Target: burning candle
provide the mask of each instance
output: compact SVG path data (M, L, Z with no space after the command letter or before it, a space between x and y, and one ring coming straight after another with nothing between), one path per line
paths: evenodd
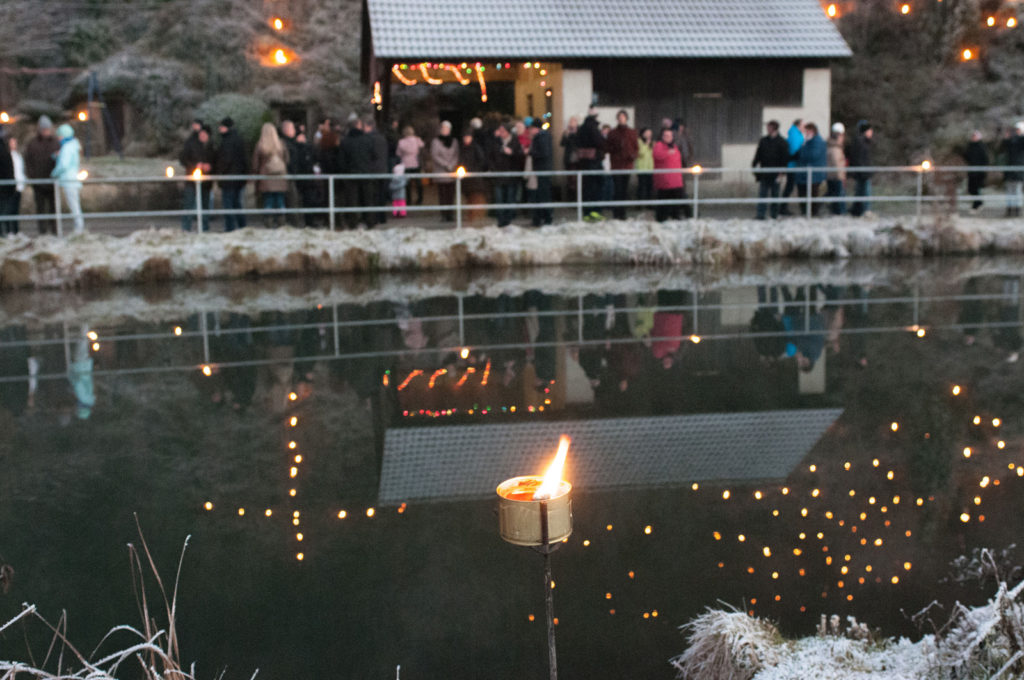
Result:
M557 543L568 537L572 533L571 484L561 478L570 440L564 435L560 441L557 454L544 476L524 476L511 478L501 483L496 490L499 497L499 516L500 532L503 539L516 545L533 546Z

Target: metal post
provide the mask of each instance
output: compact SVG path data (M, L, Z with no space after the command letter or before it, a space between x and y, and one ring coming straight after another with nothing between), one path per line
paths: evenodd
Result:
M203 364L210 364L209 337L207 314L205 311L200 311L200 331L202 335L203 349Z
M694 180L694 189L693 218L696 219L699 217L699 182L700 174L696 173L692 175Z
M583 177L581 171L577 171L576 180L577 208L577 221L583 221L583 206L582 197Z
M808 165L806 175L806 191L807 195L806 210L806 218L812 218L812 187L811 183L812 169Z
M457 295L458 313L458 330L460 347L465 347L464 318L464 309L463 298L461 294Z
M456 214L456 229L461 231L462 227L463 216L462 211L461 174L457 173L456 175L455 186Z
M916 219L920 221L922 208L923 186L923 171L918 171L917 175L916 190Z
M332 307L333 329L334 343L335 356L340 355L340 342L338 320L338 305L334 304Z
M330 231L334 231L336 227L336 219L334 209L335 190L334 187L334 175L328 175L328 200L329 222L329 227Z
M196 205L196 219L197 233L203 233L202 220L202 207L201 184L201 180L198 178L195 179Z
M549 674L550 680L557 680L557 664L555 640L552 577L550 561L551 547L549 543L549 526L547 501L540 501L541 534L544 563L544 584L548 640Z
M578 340L582 345L583 341L584 311L583 294L578 294Z
M55 181L54 184L55 208L57 236L62 237L63 236L62 223L62 212L60 186L59 182Z

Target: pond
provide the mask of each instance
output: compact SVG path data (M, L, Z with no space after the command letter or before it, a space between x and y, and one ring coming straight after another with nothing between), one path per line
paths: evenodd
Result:
M176 611L182 660L202 677L306 677L393 678L492 678L544 677L547 667L543 559L499 537L495 487L507 477L541 473L564 432L572 438L565 478L573 483L574 532L551 557L560 677L673 677L668 660L686 647L678 626L720 602L774 620L788 634L812 634L821 614L853 615L890 635L920 635L910 616L933 600L982 602L991 592L953 578L949 561L980 546L1004 548L1018 540L1015 520L1024 509L1021 400L1021 280L1019 260L985 258L882 263L786 263L735 270L557 269L320 280L210 283L195 287L110 289L95 293L11 293L0 298L0 561L16 569L9 593L0 595L0 622L32 602L53 622L67 610L69 638L88 654L112 626L139 621L125 543L140 544L135 515L168 589L187 535ZM42 661L49 636L38 625L0 633L0 659Z

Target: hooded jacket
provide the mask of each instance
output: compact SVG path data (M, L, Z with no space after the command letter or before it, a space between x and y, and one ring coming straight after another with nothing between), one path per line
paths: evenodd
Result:
M49 175L58 180L62 186L82 186L78 178L81 149L81 145L74 136L74 132L70 125L64 124L58 128L57 133L61 145L57 155L55 167Z

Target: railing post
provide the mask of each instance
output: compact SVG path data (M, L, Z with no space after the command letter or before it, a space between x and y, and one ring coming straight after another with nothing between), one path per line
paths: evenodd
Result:
M576 180L577 217L578 222L583 220L583 204L582 200L583 186L583 180L582 171L578 170L577 169Z
M462 227L463 218L462 209L462 201L461 184L462 174L457 172L455 182L456 219L456 229L461 231Z
M202 206L201 185L201 181L199 178L195 178L196 208L196 219L197 233L203 233L202 218Z
M57 237L63 237L62 222L62 213L60 187L59 182L54 181L55 210Z
M692 175L694 182L694 189L693 218L696 219L699 217L699 182L700 174L699 172Z
M807 166L806 177L806 191L807 195L806 210L806 218L812 218L812 186L811 181L812 171L811 166Z
M328 200L329 222L329 227L330 231L334 231L336 227L336 221L334 207L334 196L335 192L334 185L334 174L328 176Z
M920 221L922 209L923 189L923 171L919 170L917 173L916 190L916 219Z

